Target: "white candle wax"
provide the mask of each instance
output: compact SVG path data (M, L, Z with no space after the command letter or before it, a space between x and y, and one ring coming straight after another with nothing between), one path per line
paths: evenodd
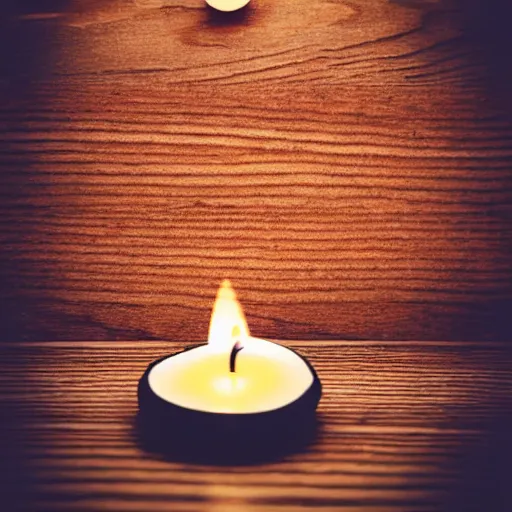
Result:
M268 341L250 337L243 341L243 348L236 357L235 373L230 371L230 354L210 345L206 345L166 358L152 368L148 376L149 385L154 393L162 399L183 408L210 413L231 413L246 414L266 412L283 407L299 399L313 384L314 377L305 360L290 349Z
M242 8L249 3L250 0L206 0L207 4L213 8L220 11L227 12L238 10Z

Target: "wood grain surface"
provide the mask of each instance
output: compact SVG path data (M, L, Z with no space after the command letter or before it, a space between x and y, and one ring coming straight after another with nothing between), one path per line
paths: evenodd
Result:
M395 512L400 511L469 511L508 512L512 505L510 462L512 453L510 430L512 423L512 353L504 343L458 343L352 342L298 342L291 344L314 365L323 383L323 396L317 411L321 424L316 440L305 450L279 460L250 465L225 466L176 460L144 450L133 430L137 408L136 385L150 361L183 348L183 344L158 342L53 342L4 344L0 350L3 370L0 375L1 405L4 415L0 427L2 510L163 511L296 511L303 510Z
M218 284L225 278L233 279L255 335L292 339L365 339L510 340L512 293L511 267L512 131L510 40L506 2L440 0L252 1L248 9L232 16L220 16L197 0L49 0L45 2L4 0L0 9L0 225L2 280L0 295L1 340L160 339L205 340L209 310Z

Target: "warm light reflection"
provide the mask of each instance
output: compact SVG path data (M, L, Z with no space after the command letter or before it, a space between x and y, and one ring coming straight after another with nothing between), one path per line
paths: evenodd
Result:
M213 348L226 352L230 351L233 345L237 341L242 344L250 335L249 331L243 310L237 299L235 291L233 289L229 280L224 280L218 290L215 302L213 306L209 329L208 342Z
M245 378L235 374L231 375L227 375L213 380L213 386L218 392L223 393L229 395L233 395L244 390L248 386Z

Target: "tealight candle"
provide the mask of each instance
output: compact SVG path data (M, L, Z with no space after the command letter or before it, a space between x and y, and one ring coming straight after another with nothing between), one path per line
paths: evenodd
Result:
M297 428L296 422L306 421L313 415L321 395L321 384L312 366L302 357L292 350L273 342L251 337L243 312L229 281L224 281L219 289L212 313L207 344L165 357L151 364L139 382L139 409L147 416L160 424L198 433L226 432L231 436L242 428L246 434L248 429L275 433L280 430L284 432Z
M250 0L206 0L207 4L213 8L220 11L226 12L230 12L238 10L242 8L248 4Z
M206 345L165 359L154 366L148 376L149 386L158 397L177 406L207 413L244 414L258 413L280 408L300 398L314 384L314 376L305 361L293 351L271 342L254 338L245 338L238 355L236 341L231 353L219 352L213 345Z

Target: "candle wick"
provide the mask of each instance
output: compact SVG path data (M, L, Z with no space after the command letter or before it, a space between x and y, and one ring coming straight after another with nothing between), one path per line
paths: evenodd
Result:
M244 348L238 340L234 345L231 351L230 358L230 372L233 373L235 372L235 366L237 354Z

